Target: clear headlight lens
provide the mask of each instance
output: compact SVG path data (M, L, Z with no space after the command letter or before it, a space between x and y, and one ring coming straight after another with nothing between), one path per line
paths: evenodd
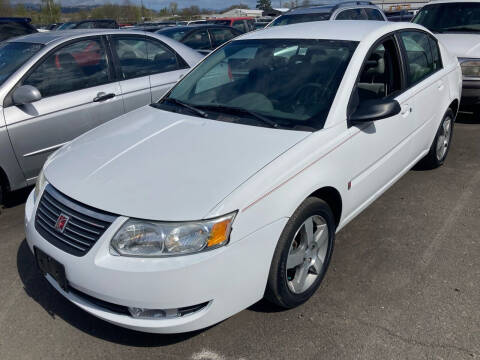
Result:
M144 221L135 219L131 219L125 222L115 235L111 241L111 252L116 255L146 257L156 257L182 255L195 253L225 245L228 243L232 225L236 213L232 213L218 218L201 221L172 223L168 222L164 222Z
M46 179L44 173L44 169L42 168L37 178L34 191L34 200L38 199L39 194L41 193L46 185Z
M463 76L468 77L480 77L480 58L479 60L459 59L460 61Z

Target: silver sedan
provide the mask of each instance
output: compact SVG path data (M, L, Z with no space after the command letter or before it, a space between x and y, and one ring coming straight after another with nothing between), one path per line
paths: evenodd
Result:
M124 113L156 101L167 91L194 65L203 58L199 53L167 37L143 32L107 30L75 30L59 32L39 33L16 38L0 44L0 195L6 190L14 190L34 183L38 173L50 153L85 132Z

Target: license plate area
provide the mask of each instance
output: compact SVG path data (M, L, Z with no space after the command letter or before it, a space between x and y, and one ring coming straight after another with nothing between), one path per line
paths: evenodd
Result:
M36 261L39 268L43 275L49 274L58 284L63 290L68 291L68 283L65 272L65 268L62 264L51 257L45 253L41 250L35 247L34 249Z

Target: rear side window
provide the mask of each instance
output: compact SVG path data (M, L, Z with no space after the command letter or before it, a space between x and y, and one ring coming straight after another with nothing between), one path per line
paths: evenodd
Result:
M247 32L248 30L246 25L244 21L245 20L238 20L234 21L232 26L236 29L243 32Z
M367 17L364 12L363 9L357 8L355 9L351 9L345 10L341 12L337 15L336 20L367 20Z
M235 37L236 37L236 35L231 29L225 28L219 28L215 29L210 29L210 32L212 36L213 46L213 47L217 47Z
M204 50L211 49L210 39L207 30L202 30L200 31L196 31L187 36L183 42L186 45L194 49L199 50Z
M114 48L118 57L123 79L129 79L165 72L177 70L178 66L176 55L172 52L160 42L148 40L144 38L129 37L123 38L114 38Z
M51 54L24 80L23 84L35 86L40 90L42 97L46 97L83 89L100 85L106 83L110 80L106 52L100 39L96 38L94 39L82 40L63 47Z
M364 9L367 16L368 20L379 21L384 21L384 19L379 10L371 8L366 8Z
M430 38L426 33L415 31L400 32L400 36L407 56L407 64L408 84L412 85L426 78L437 70L438 70L439 54L436 55L438 59L436 63L434 60L434 56L430 42Z

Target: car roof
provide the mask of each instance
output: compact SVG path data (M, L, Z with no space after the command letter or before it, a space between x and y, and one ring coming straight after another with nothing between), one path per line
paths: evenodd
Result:
M232 21L233 20L250 20L254 18L252 17L223 17L221 18L215 18L205 20L207 21L211 21L224 20L222 21L228 20Z
M29 23L31 22L31 18L23 17L0 17L0 21L3 22L24 22Z
M45 32L41 32L23 36L13 38L6 41L13 42L21 42L36 43L46 45L53 42L59 42L71 39L80 38L86 36L104 35L115 34L126 34L131 33L136 34L140 34L144 35L146 32L131 30L127 29L119 31L118 29L75 29L71 30L53 31Z
M369 1L328 1L328 2L317 4L316 5L300 6L293 8L289 11L283 14L285 16L297 14L324 13L332 12L338 8L347 7L377 7Z
M267 39L317 39L340 40L361 41L372 35L377 38L383 34L407 28L420 29L426 31L424 27L416 24L410 23L379 21L349 20L336 20L334 21L322 21L303 23L274 27L270 27L245 34L238 37L234 40Z

